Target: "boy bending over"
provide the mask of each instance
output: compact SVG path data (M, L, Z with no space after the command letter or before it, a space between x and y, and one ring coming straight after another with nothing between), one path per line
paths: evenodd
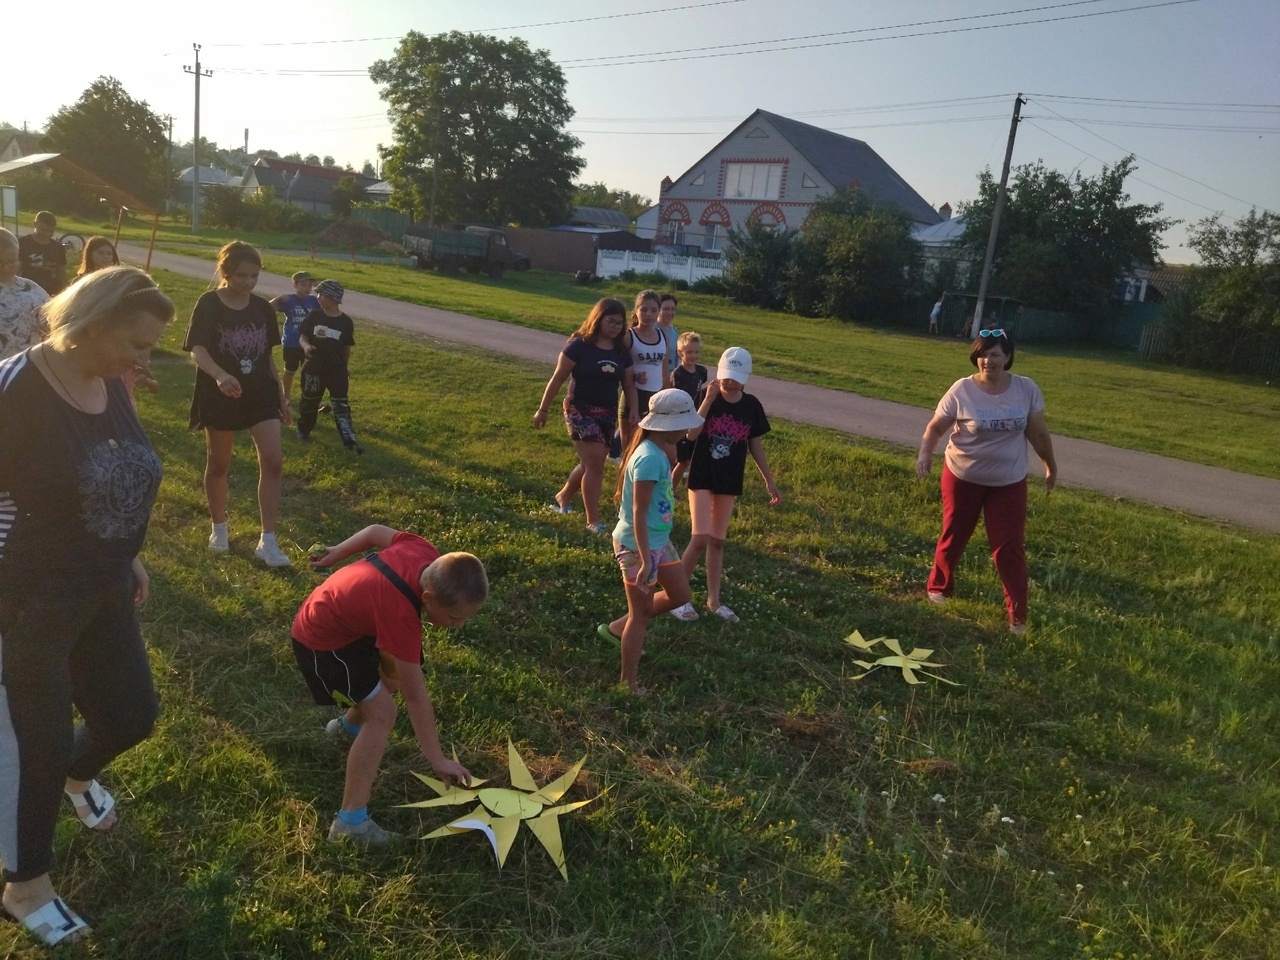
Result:
M458 628L483 605L488 595L487 575L480 560L469 553L442 554L423 537L373 524L337 545L312 552L311 566L322 569L363 551L378 550L334 572L305 600L292 625L292 648L304 678L318 705L338 704L348 709L326 726L327 733L351 737L342 805L329 830L329 840L347 839L363 845L381 845L398 838L368 817L367 802L398 711L393 694L400 691L419 745L437 776L447 787L457 780L469 786L472 777L466 767L445 757L438 738L433 707L422 676L422 619L444 628Z

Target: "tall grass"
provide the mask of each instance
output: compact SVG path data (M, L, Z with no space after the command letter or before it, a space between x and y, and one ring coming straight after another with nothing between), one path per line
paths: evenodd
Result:
M165 709L158 733L104 775L121 802L122 824L112 835L90 836L68 815L60 825L55 877L67 899L97 923L97 957L618 958L1261 958L1280 956L1273 930L1280 897L1274 837L1280 803L1275 761L1280 539L1072 490L1030 496L1031 630L1022 638L1005 634L998 582L978 541L969 548L956 600L939 608L922 598L939 517L937 481L916 481L908 453L780 422L765 441L786 501L775 510L750 482L727 545L725 597L744 622L655 623L640 670L655 699L638 701L617 689L618 653L593 628L625 605L606 541L545 508L574 457L563 433L528 423L547 371L467 350L442 349L361 326L354 358L353 407L366 455L352 457L322 423L305 449L287 437L281 540L298 564L311 541L331 542L369 522L388 522L485 559L494 585L492 601L457 634L426 629L426 671L445 742L477 774L504 782L506 737L514 739L541 784L586 754L585 772L566 800L605 795L562 821L569 883L525 833L500 872L485 841L475 834L364 854L323 838L341 794L342 746L326 738L288 652L289 620L318 578L302 569L269 572L253 561L255 469L243 444L232 471L231 554L207 554L200 439L184 428L192 375L171 329L156 365L164 391L138 402L167 470L145 557L155 585L144 627ZM371 809L386 826L420 836L461 811L395 809L428 794L409 773L427 769L403 720L395 730ZM958 687L907 685L884 670L862 681L842 638L853 629L932 649ZM3 926L0 954L42 957L12 925ZM162 275L186 314L199 285Z

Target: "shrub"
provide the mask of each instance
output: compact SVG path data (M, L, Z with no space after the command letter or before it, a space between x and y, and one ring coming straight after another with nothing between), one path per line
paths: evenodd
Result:
M779 309L785 306L787 291L787 277L793 261L797 244L795 233L776 231L754 223L744 230L734 229L730 231L726 259L729 264L725 277L731 295L740 302L770 309Z
M710 275L697 280L690 286L690 290L695 293L722 296L729 296L729 284L724 275Z

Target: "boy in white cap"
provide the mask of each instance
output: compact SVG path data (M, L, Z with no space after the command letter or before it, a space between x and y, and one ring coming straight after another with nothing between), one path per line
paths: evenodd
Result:
M299 331L299 342L306 358L302 366L302 394L297 429L299 440L308 441L316 421L324 393L328 391L338 433L345 447L358 454L363 453L353 428L349 398L349 355L355 343L353 320L340 309L345 289L335 280L327 279L317 284L316 293L320 307L308 314Z
M705 423L688 431L687 438L695 442L688 477L692 537L682 559L685 575L691 577L703 553L707 553L707 610L727 621L738 622L739 616L720 601L724 546L736 498L741 495L747 454L753 458L769 493L771 507L781 503L781 497L770 470L760 438L771 428L759 399L743 391L753 368L750 353L742 347L729 347L720 358L716 379L706 384L698 410ZM690 602L671 611L680 620L694 620L699 616Z

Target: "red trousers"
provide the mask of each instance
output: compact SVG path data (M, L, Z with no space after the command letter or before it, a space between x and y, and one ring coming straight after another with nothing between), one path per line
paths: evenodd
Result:
M1025 623L1027 615L1028 576L1024 546L1027 505L1027 484L1025 479L1006 486L986 486L967 482L955 476L944 462L941 479L943 514L942 531L936 546L934 562L928 581L928 590L949 596L954 592L955 569L977 524L979 513L983 516L992 557L1001 580L1010 623Z

